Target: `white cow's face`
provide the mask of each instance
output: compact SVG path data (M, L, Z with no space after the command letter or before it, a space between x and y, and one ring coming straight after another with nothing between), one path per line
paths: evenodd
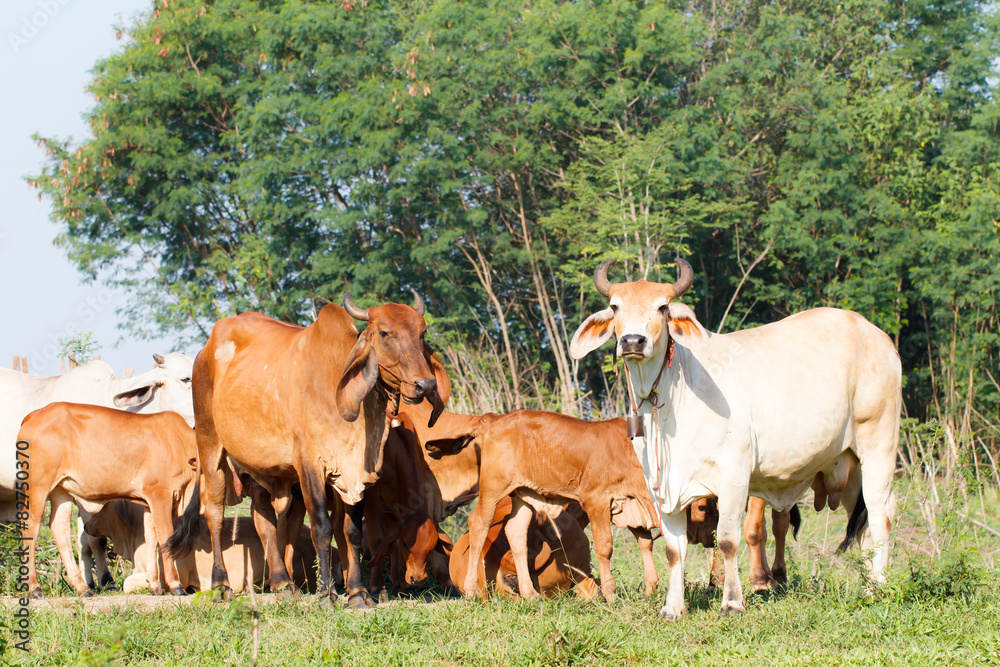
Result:
M627 360L639 363L658 354L667 343L669 332L667 324L669 315L668 309L669 299L662 285L641 281L634 283L628 283L612 286L610 306L614 319L614 330L617 337L617 354Z
M153 370L131 379L126 390L117 394L114 400L115 406L135 412L148 413L166 411L173 411L178 413L193 427L194 417L191 379L193 367L193 360L182 353L171 353L166 355L154 355L155 365Z
M668 326L670 286L644 281L612 285L610 289L610 307L591 316L578 329L571 344L571 354L576 358L581 358L610 338L612 331L617 335L617 354L625 359L638 363L658 355L665 347L670 335Z
M678 258L682 273L677 283L669 284L641 281L613 284L607 280L607 269L613 261L603 262L595 274L595 282L600 292L609 298L609 307L590 316L580 325L570 345L570 355L579 360L609 339L613 332L617 335L617 354L630 362L640 364L663 355L671 338L684 344L686 340L704 333L690 309L671 300L690 289L693 273L689 264Z

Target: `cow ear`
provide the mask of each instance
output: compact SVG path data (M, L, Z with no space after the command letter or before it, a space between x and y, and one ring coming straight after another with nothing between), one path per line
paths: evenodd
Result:
M373 348L362 333L350 354L342 376L337 386L335 397L338 410L345 421L352 422L358 418L363 400L374 387L378 379L379 373L377 356Z
M678 343L689 348L695 348L704 342L708 338L708 333L696 318L691 308L683 304L673 302L669 303L669 329L671 337Z
M441 404L446 404L450 396L451 385L450 378L444 365L438 356L427 343L424 343L424 349L435 377L437 388L437 393L441 400Z
M610 307L592 315L583 322L575 333L570 345L570 355L575 359L581 359L589 353L604 344L610 337L614 329L614 313Z
M140 405L150 400L156 388L157 384L151 384L138 387L115 395L113 401L115 407L122 409L135 406Z

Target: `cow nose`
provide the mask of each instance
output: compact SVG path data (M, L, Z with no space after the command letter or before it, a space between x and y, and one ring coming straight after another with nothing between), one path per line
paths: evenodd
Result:
M435 379L425 379L423 380L419 380L415 382L420 396L428 396L436 392L436 388L437 384Z
M642 354L646 346L647 340L646 336L638 334L629 334L621 337L620 341L621 345L621 351L623 355L630 354Z

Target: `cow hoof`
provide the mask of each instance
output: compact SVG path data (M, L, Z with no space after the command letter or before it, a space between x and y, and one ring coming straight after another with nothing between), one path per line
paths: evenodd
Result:
M671 608L667 606L665 606L659 611L658 616L661 620L671 622L680 620L681 615Z
M35 598L36 599L40 599L44 597L40 588L33 588L29 593L29 597Z
M332 589L317 593L317 604L322 608L332 610L337 608L337 601L338 597L336 592Z
M216 588L218 592L220 601L228 601L232 600L234 596L231 587L227 585L222 585Z
M379 604L383 604L388 603L389 599L386 589L382 589L378 592L377 599Z
M157 586L150 588L150 594L160 596L158 595L163 595L164 592L162 588L163 587Z
M101 590L116 590L117 588L116 584L114 580L111 576L107 576L101 580L100 585Z
M182 586L178 586L171 589L171 594L174 596L186 596L187 594L186 590Z
M348 608L357 611L365 610L373 608L375 605L367 591L353 594L349 596L348 603Z
M88 597L92 597L95 595L94 591L93 591L88 588L89 589L85 589L81 594L81 597L88 598Z
M738 616L744 614L745 610L742 606L735 603L731 603L723 606L720 611L720 616L726 617L727 616Z

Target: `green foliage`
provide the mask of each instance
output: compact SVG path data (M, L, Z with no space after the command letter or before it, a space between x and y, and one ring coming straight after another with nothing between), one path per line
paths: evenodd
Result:
M124 316L136 336L173 332L202 340L216 318L251 309L303 324L350 288L362 305L396 299L413 287L429 300L441 349L453 345L452 371L468 366L500 409L532 403L579 413L598 411L612 403L597 356L575 363L565 348L575 326L601 302L589 282L598 259L620 258L612 278L671 280L675 253L691 258L697 274L690 300L706 328L727 330L763 324L810 306L829 305L855 309L893 336L903 358L908 415L945 423L962 438L980 430L996 450L1000 404L1000 222L1000 109L996 95L997 13L981 2L667 2L462 1L157 1L148 15L122 28L124 47L94 68L91 137L80 144L40 137L49 158L33 182L51 202L61 245L84 274L126 288L134 295Z
M60 348L59 357L67 357L76 363L80 365L86 364L93 358L93 354L101 349L99 342L95 340L93 331L89 331L84 333L78 333L65 339L59 339Z
M980 565L977 555L970 549L957 549L949 552L939 561L926 557L911 557L908 562L909 578L902 584L900 592L902 599L910 602L919 601L926 602L956 597L963 599L971 599L979 588L985 584L986 573Z

